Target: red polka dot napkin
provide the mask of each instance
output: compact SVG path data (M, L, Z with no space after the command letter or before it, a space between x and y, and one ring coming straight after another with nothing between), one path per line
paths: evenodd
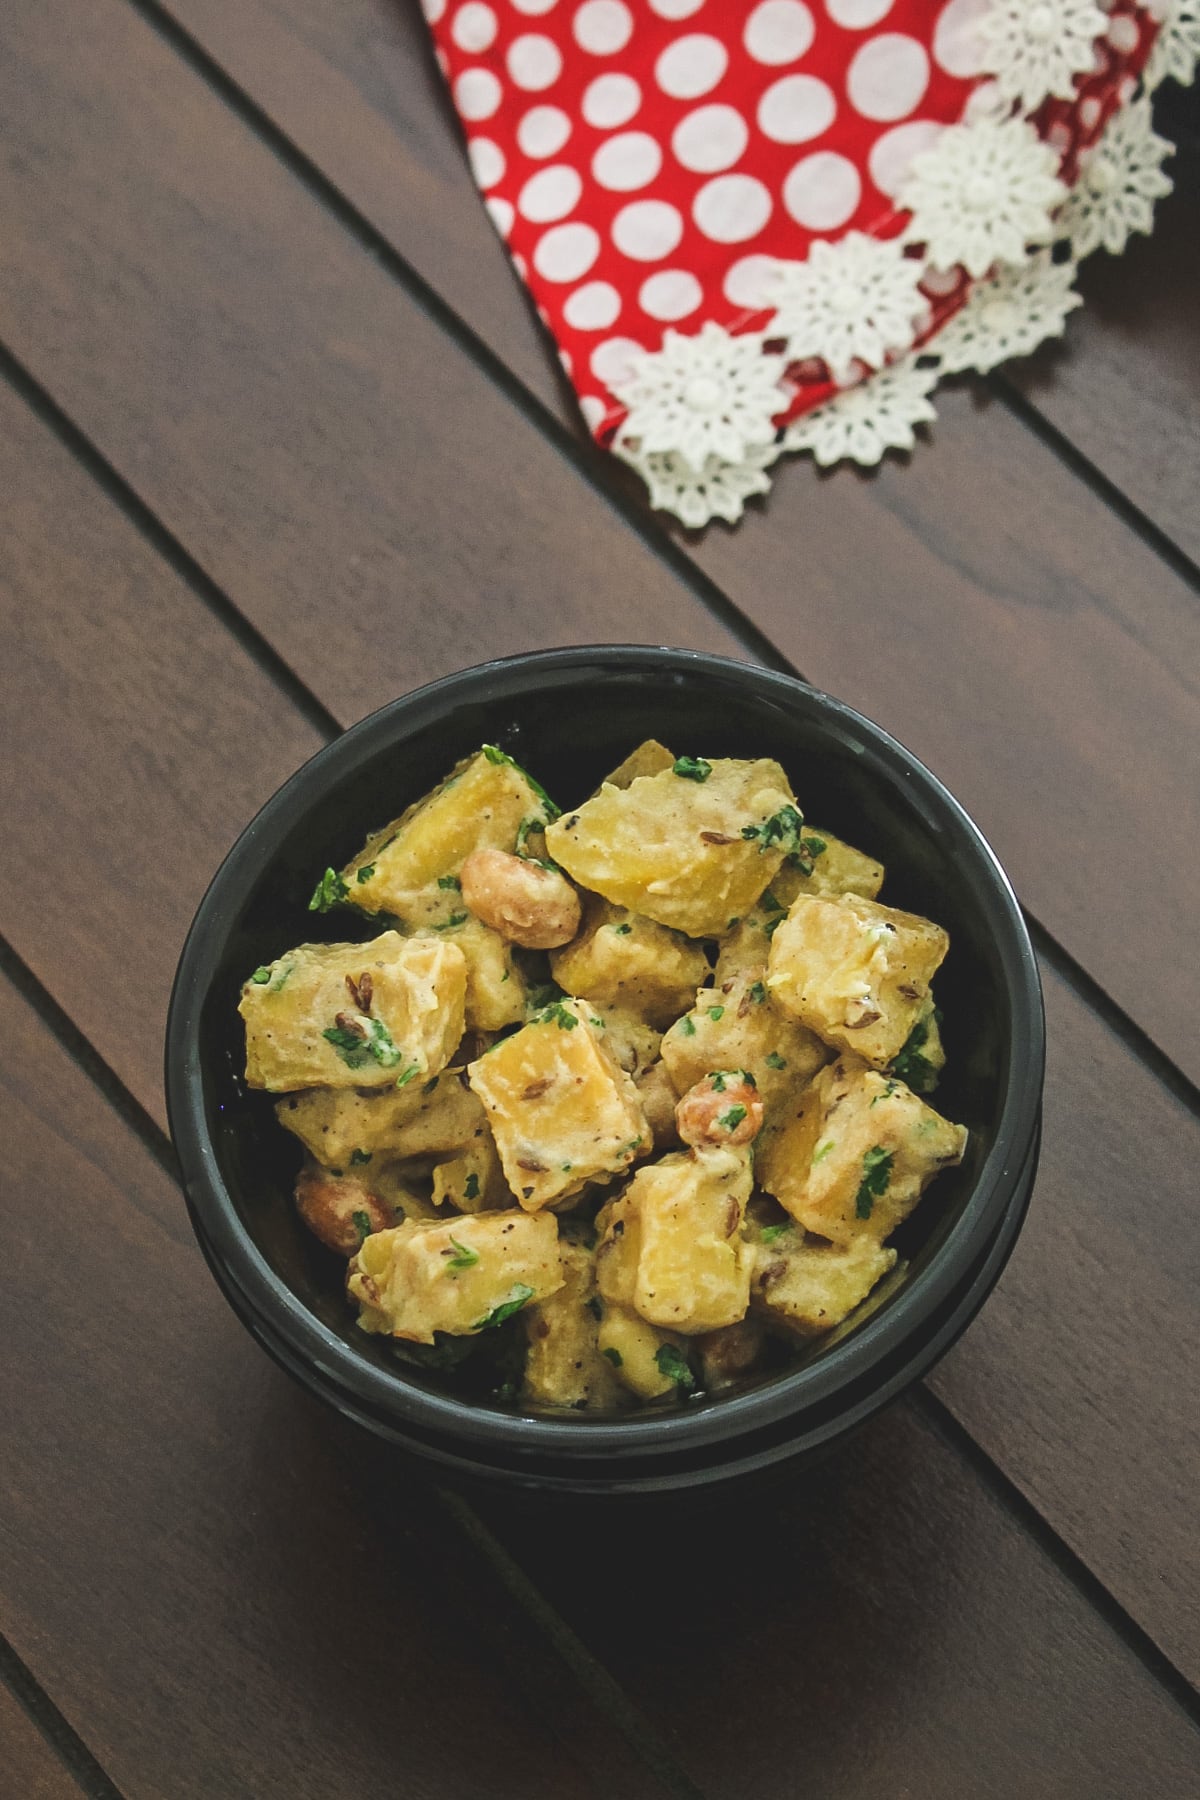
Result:
M821 462L878 460L887 448L911 448L914 426L934 416L928 395L940 374L990 366L1063 330L1078 256L1149 229L1152 200L1171 186L1160 165L1171 147L1152 131L1147 94L1165 73L1188 79L1200 45L1195 0L810 0L423 0L484 202L551 333L591 431L642 472L654 502L696 526L717 515L733 521L783 449L808 450Z

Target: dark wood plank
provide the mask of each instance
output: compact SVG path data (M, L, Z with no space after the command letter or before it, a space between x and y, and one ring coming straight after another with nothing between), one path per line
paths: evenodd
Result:
M221 855L258 806L322 741L264 675L10 389L0 384L0 482L6 497L6 529L0 536L0 692L8 719L29 724L7 734L2 810L9 852L0 866L0 923L11 942L145 1107L164 1123L160 1048L174 967L191 917Z
M563 1557L520 1509L497 1506L490 1511L580 1634L637 1693L688 1768L716 1800L829 1793L841 1799L1010 1800L1012 1795L1055 1796L1057 1800L1128 1800L1133 1793L1193 1796L1200 1737L1124 1647L906 1402L812 1471L729 1512L636 1519L610 1515L591 1537L590 1554Z
M0 394L0 470L16 524L0 553L25 570L1 658L13 706L20 696L54 696L72 730L20 749L5 808L9 874L0 885L0 924L149 1108L158 1107L161 1016L171 967L191 904L241 815L309 747L313 734L97 492L48 433L12 396ZM1193 1405L1200 1366L1187 1271L1198 1250L1187 1202L1200 1148L1196 1123L1052 977L1048 978L1052 1053L1044 1166L1028 1239L986 1314L938 1380L946 1399L1151 1634L1191 1673L1200 1670L1196 1562L1191 1550L1190 1489L1181 1474L1196 1454ZM73 882L34 892L11 872L46 864L65 835L72 847ZM1131 1556L1123 1527L1130 1510L1151 1521ZM67 629L88 611L79 571L106 630ZM145 836L171 853L156 855L146 884L129 876L145 859ZM1155 1318L1155 1333L1130 1331L1127 1320ZM1154 1193L1154 1207L1135 1212L1130 1195ZM1171 1338L1172 1356L1158 1358L1159 1331ZM1110 1469L1124 1457L1122 1483L1114 1487Z
M1195 96L1168 84L1155 100L1159 131L1177 144L1177 154L1166 164L1176 190L1158 206L1152 238L1135 238L1120 259L1098 253L1084 268L1080 284L1087 306L1072 319L1065 343L1014 367L1010 377L1037 410L1195 562L1200 562L1200 510L1195 499L1200 458L1200 307L1195 303L1200 280L1200 134Z
M20 0L0 19L0 101L20 157L0 204L7 253L0 283L0 336L342 720L350 721L414 684L467 663L551 643L651 639L735 652L737 644L510 401L480 378L477 367L122 0L60 0L54 11Z
M1191 1497L1200 1463L1200 1315L1200 1234L1196 1223L1200 1124L1054 976L1046 971L1049 1059L1043 1156L1031 1215L1000 1286L973 1328L931 1379L935 1391L1190 1679L1200 1686L1200 1570Z
M63 1767L36 1727L7 1688L0 1683L0 1800L80 1800L81 1790Z
M824 479L806 464L780 469L769 511L733 535L718 527L690 549L697 564L818 683L871 712L928 759L977 813L1035 913L1164 1049L1200 1080L1192 999L1174 971L1187 960L1189 907L1200 876L1200 786L1192 772L1200 721L1200 619L1193 591L1003 406L964 390L943 395L934 448L871 479L843 471ZM21 282L0 290L0 321L44 378L124 467L136 466L132 440L152 433L166 469L186 454L194 493L181 498L176 477L146 480L157 504L339 710L373 681L390 598L368 574L362 593L335 586L345 635L321 643L316 674L313 578L328 579L328 531L313 551L278 480L285 406L301 434L290 486L302 492L318 456L295 414L295 390L321 380L325 439L357 471L367 432L306 356L317 323L311 269L320 257L326 290L339 283L344 257L325 250L326 221L302 214L296 195L244 147L236 208L261 225L252 250L243 245L234 292L224 209L231 127L128 26L117 34L131 92L84 80L39 16L10 27L22 114L31 162L8 237ZM540 335L471 185L417 9L359 0L332 10L312 0L171 0L171 10L541 398L552 398ZM637 558L615 520L575 482L557 551L545 541L545 450L514 425L503 450L476 442L487 471L458 469L455 525L447 528L445 499L421 485L418 539L404 558L422 651L436 633L434 660L462 661L475 641L457 597L437 620L446 582L476 579L489 602L510 599L509 560L534 563L521 589L527 641L568 633L581 605L592 631L678 636L681 598L661 570L637 583L632 627L624 571ZM426 464L443 469L464 453L462 417L474 406L478 440L492 408L476 375L458 396L456 353L444 347L435 371L409 361L408 411L417 406ZM88 323L108 366L128 339L139 347L118 407L91 366L51 364L46 319L65 280L85 286L85 258L108 274L88 289ZM157 399L180 358L236 443L237 494L214 490L217 476L163 421ZM287 596L262 593L260 573L213 531L218 517L240 539L244 498L288 516ZM219 265L254 390L244 419L192 304ZM415 339L383 348L362 313L375 282L361 272L336 330L361 370L375 357L382 397ZM284 395L256 366L285 353L261 348L262 289L287 296L271 309L290 358ZM216 254L184 274L193 207L203 210ZM106 197L117 184L143 195L133 219L107 217ZM171 110L171 133L143 114L147 87ZM387 515L398 500L379 495L374 450L361 477ZM360 533L364 520L337 480L334 503ZM190 126L212 150L186 158L177 139ZM578 575L566 613L550 568ZM1156 881L1133 892L1127 869L1153 866ZM57 248L44 243L46 215L65 220ZM313 241L305 268L296 268L296 233ZM145 215L169 238L169 250L146 238ZM124 263L142 266L137 286L121 279ZM480 538L463 547L464 509Z
M587 1704L411 1469L367 1507L333 1421L255 1350L218 1294L196 1249L175 1187L7 984L0 985L0 1024L9 1053L0 1082L0 1126L12 1203L0 1211L0 1297L6 1389L0 1625L128 1800L213 1800L214 1796L327 1800L402 1791L418 1800L458 1800L468 1794L595 1800L614 1791L665 1800L663 1791Z

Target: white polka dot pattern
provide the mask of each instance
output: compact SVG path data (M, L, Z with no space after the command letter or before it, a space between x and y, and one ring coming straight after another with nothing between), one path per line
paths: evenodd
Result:
M577 330L590 331L609 328L619 317L622 305L620 293L610 282L592 281L579 287L567 296L563 310L567 323Z
M634 191L648 185L658 173L662 163L662 153L656 140L647 133L635 131L611 136L598 149L592 163L592 173L601 187L618 192Z
M507 66L510 77L517 87L531 91L540 91L548 88L556 82L562 70L562 55L552 38L536 34L529 34L516 39L508 49Z
M704 292L699 280L689 271L677 269L661 271L649 277L640 287L638 297L642 310L656 320L673 323L695 312L703 302Z
M525 183L518 196L517 209L523 218L535 223L544 223L564 218L574 209L582 192L582 180L577 171L566 165L552 165L542 169Z
M597 129L620 127L634 117L640 108L642 99L640 87L632 77L623 73L609 73L595 78L585 91L582 102L583 119Z
M847 77L848 96L855 110L865 118L876 121L894 121L908 116L920 104L929 82L929 58L923 47L915 38L895 33L888 33L869 39L858 51L850 65Z
M628 204L617 214L612 226L612 238L617 249L625 256L640 262L655 261L672 253L678 245L683 234L683 220L677 208L664 201L646 200Z
M758 104L757 125L764 136L777 143L792 144L806 142L823 134L835 120L837 108L832 89L819 78L804 73L783 77L764 92Z
M709 92L720 82L728 66L728 53L719 39L704 34L693 34L678 38L663 51L655 65L655 79L662 92L672 98L683 100L693 99Z
M745 28L744 41L747 52L758 63L774 66L796 61L811 47L815 36L815 27L812 15L802 0L761 0L750 15Z
M487 50L495 40L498 29L497 17L492 7L477 0L468 0L467 4L459 6L452 20L451 35L455 44L462 50L477 53Z
M731 174L716 177L699 190L693 205L693 215L696 225L706 238L722 244L739 243L757 235L766 224L772 209L771 193L759 179L745 174Z
M532 108L521 117L517 127L517 143L523 154L532 159L539 159L555 155L563 148L571 136L572 124L568 115L558 107L541 105Z
M783 203L795 222L814 232L824 232L846 224L857 210L861 193L861 180L854 163L838 152L815 152L797 163L786 178L783 189Z
M749 140L749 129L741 114L731 106L711 103L688 113L679 123L672 134L671 145L675 157L684 168L696 173L711 173L731 167L743 155Z
M629 7L621 0L586 0L574 14L573 33L575 40L584 51L596 56L613 54L624 48L633 33L633 19Z

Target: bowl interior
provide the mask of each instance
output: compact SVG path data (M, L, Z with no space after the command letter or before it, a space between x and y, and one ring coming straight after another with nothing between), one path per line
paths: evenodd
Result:
M274 1120L271 1097L248 1091L241 1080L245 1047L236 1003L247 972L300 942L367 938L374 928L349 911L312 915L306 903L324 867L344 865L372 831L431 788L460 757L485 742L497 742L523 763L565 809L577 804L643 737L657 736L679 754L777 757L787 771L809 826L828 829L885 862L884 902L930 916L950 930L951 951L935 983L949 1065L933 1103L972 1134L962 1167L944 1173L896 1240L904 1267L879 1310L928 1268L965 1205L1000 1130L1012 1071L1012 1006L999 938L1011 939L1011 902L970 827L908 756L847 710L814 692L710 659L642 655L634 665L597 651L559 660L491 665L383 710L301 771L250 827L206 902L212 973L200 1006L198 1057L208 1129L220 1172L245 1231L294 1296L360 1357L421 1388L446 1393L441 1377L399 1367L388 1348L358 1331L342 1291L344 1265L319 1247L297 1220L290 1198L300 1149Z

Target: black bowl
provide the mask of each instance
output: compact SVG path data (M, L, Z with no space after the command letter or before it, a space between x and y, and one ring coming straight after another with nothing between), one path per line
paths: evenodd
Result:
M896 741L856 712L794 679L724 659L665 648L601 647L530 654L464 671L391 703L316 755L263 808L225 859L199 909L177 970L167 1032L166 1097L194 1229L215 1276L241 1320L277 1361L346 1417L458 1474L543 1491L644 1493L707 1486L816 1452L862 1421L927 1369L969 1322L998 1278L1024 1216L1037 1162L1044 1055L1042 998L1034 956L1011 886L982 835L944 787ZM298 941L360 934L340 919L316 920L305 905L321 869L346 863L369 832L430 788L457 759L483 742L499 742L542 779L565 807L578 802L640 739L652 735L689 754L778 757L810 818L885 861L887 903L931 916L950 929L952 948L937 983L949 1061L937 1107L971 1129L962 1167L944 1173L904 1230L902 1272L850 1331L743 1390L618 1419L534 1416L457 1397L439 1376L401 1369L387 1346L359 1332L341 1289L342 1268L301 1228L289 1199L299 1153L273 1119L270 1097L245 1090L238 992L247 972Z

